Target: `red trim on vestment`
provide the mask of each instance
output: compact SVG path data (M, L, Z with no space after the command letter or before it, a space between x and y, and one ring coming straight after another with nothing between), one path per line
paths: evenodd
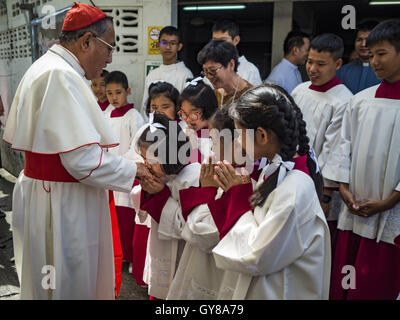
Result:
M114 108L110 115L111 118L117 117L121 117L125 115L129 110L134 108L134 105L132 104L128 104L126 105L118 108Z
M216 200L209 202L208 206L213 218L216 225L220 233L220 239L222 239L229 231L241 216L246 212L252 209L249 200L253 192L253 187L251 183L237 185L231 188L220 198Z
M210 187L191 187L187 189L181 190L179 192L181 206L182 212L183 217L186 222L188 216L195 207L202 204L206 204L215 199L217 192L217 188L209 186Z
M119 145L119 143L112 144L108 145L101 145L97 142L92 142L94 143L89 143L66 151L62 151L54 153L41 153L35 152L36 154L49 155L56 155L69 152L74 151L80 148L91 145L96 144L101 148L111 148L115 147ZM23 152L32 152L31 150L21 149L11 147L11 149ZM13 144L9 142L4 139L3 140L3 141L11 145Z
M315 85L311 84L309 87L309 89L314 90L320 92L325 92L337 85L342 84L342 83L335 75L335 77L323 85Z
M147 197L143 197L143 191L142 189L141 200L141 207L140 205L141 210L145 211L158 223L159 223L161 215L161 213L167 201L171 194L169 187L166 184L163 189L159 192L157 194L151 195Z
M100 160L98 166L90 171L90 172L86 177L79 179L79 181L83 180L89 177L93 172L94 171L100 167L102 160L103 153L103 149L101 149L101 153Z
M385 80L383 80L377 89L375 96L377 98L384 98L391 99L400 100L400 81L398 81L394 83L390 83Z

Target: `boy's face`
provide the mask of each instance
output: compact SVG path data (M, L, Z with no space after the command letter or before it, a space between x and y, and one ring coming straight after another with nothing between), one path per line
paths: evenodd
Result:
M330 52L319 52L314 49L310 49L306 66L307 73L313 85L317 85L319 86L325 84L334 78L336 74L336 70L340 68L342 64L342 59L334 60Z
M106 86L106 92L108 100L115 108L124 107L127 103L127 97L130 93L130 88L125 89L122 84L118 83L108 83Z
M371 31L359 31L357 34L355 42L355 50L357 53L360 60L364 61L368 61L370 57L371 54L369 49L366 45L366 40Z
M216 31L212 33L212 39L215 40L223 40L232 43L235 47L240 41L240 36L237 36L233 38L232 37L228 32L218 31Z
M397 52L395 47L386 40L375 44L370 47L371 53L372 54L370 62L378 78L383 79L391 83L395 82L400 80L400 52Z
M107 98L105 86L105 82L103 77L99 77L101 78L93 79L91 82L91 88L99 102L103 102L107 100Z
M175 35L170 35L163 33L159 40L160 48L160 52L164 59L168 60L172 60L176 58L177 53L181 50L183 45L179 41L179 37Z

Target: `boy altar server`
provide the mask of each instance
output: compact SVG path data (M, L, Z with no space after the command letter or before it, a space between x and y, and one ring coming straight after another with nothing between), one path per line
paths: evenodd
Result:
M340 182L340 192L345 203L339 215L338 226L339 231L333 263L330 299L396 299L400 291L400 250L394 243L400 232L400 88L400 20L393 19L382 22L373 29L367 39L367 45L372 52L371 66L382 83L359 92L351 100L344 114L342 127L323 172L326 178ZM343 280L343 268L346 264L354 267L353 273L355 282Z
M307 134L310 139L310 146L314 149L321 171L324 167L334 139L337 133L340 129L344 110L352 94L336 77L336 71L342 64L342 56L344 48L342 39L333 34L323 34L316 37L311 41L309 54L306 64L306 70L311 81L305 82L299 85L293 90L292 95L302 112L305 121L307 125ZM340 209L341 200L338 191L337 193L338 185L325 179L324 184L325 187L321 199L323 209L328 219L331 232L332 243L334 246L337 216Z
M113 253L110 214L106 189L130 192L135 178L150 175L144 165L104 152L102 148L116 146L117 142L86 80L90 80L100 77L102 69L111 61L115 43L115 36L112 20L97 8L85 4L75 3L66 15L59 44L55 45L29 68L20 83L13 102L3 137L15 149L25 151L25 168L21 173L13 191L13 231L15 262L20 283L22 299L115 299ZM47 274L51 280L47 282L42 278Z
M183 45L180 33L176 27L168 26L161 29L159 36L160 52L162 56L163 63L157 68L152 70L146 77L143 98L140 112L143 117L147 119L146 108L150 84L159 80L163 80L171 84L181 92L184 88L184 86L188 79L193 79L193 74L185 65L183 61L179 61L177 57L178 52L182 49Z

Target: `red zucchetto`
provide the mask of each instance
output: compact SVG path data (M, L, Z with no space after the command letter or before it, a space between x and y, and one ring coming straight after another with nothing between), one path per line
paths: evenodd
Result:
M101 20L102 19L106 18L106 14L99 9L91 5L74 2L73 6L67 13L62 27L62 31L72 31L81 29L89 26Z

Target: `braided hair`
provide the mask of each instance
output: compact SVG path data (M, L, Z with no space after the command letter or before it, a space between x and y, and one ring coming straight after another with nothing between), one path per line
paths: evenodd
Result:
M290 95L281 87L271 84L265 84L248 90L231 108L231 114L233 118L246 128L255 130L259 127L275 132L281 146L280 154L283 161L288 161L292 160L296 153L307 154L307 165L311 176L315 173L316 167L314 162L309 156L310 149L308 144L309 140L306 134L306 125L304 121L300 110ZM250 200L253 206L262 206L270 193L276 188L278 180L279 170L277 170L256 189Z

